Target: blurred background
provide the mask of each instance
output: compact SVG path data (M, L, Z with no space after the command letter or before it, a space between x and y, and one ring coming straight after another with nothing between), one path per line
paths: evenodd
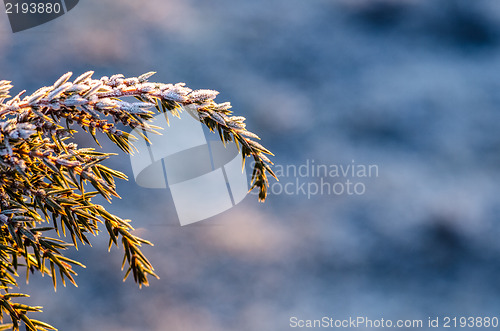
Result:
M59 287L55 294L49 278L34 277L21 290L31 293L30 303L44 305L44 314L35 316L63 330L183 331L240 330L290 330L290 317L312 319L327 316L341 319L360 316L376 319L423 319L448 316L497 316L500 303L500 195L500 2L491 0L339 0L209 1L193 0L107 1L87 0L59 19L13 35L5 14L0 14L0 79L13 80L14 93L52 84L62 73L95 70L95 77L120 73L130 77L156 70L152 80L169 83L184 82L193 89L208 88L222 91L216 101L231 101L235 114L247 117L249 129L261 136L263 144L275 153L275 164L297 166L310 162L328 165L378 165L378 176L352 179L365 185L365 194L280 194L278 186L263 205L252 194L232 209L203 222L180 228L169 190L144 189L134 183L128 156L121 153L107 163L132 177L117 188L122 197L104 206L117 215L132 219L138 233L156 245L144 249L161 278L140 291L130 278L123 284L120 270L122 251L114 247L108 254L106 234L93 239L93 246L67 253L88 266L79 270L78 287ZM345 178L311 177L300 181L334 183ZM296 179L284 174L279 183L294 183ZM79 143L95 145L88 137L82 136ZM104 148L119 152L113 145L105 143Z

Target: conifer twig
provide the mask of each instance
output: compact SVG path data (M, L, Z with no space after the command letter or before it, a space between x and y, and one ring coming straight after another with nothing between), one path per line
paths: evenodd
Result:
M219 92L212 90L191 90L182 83L170 84L148 82L152 72L136 77L126 78L122 75L92 79L93 72L89 71L70 81L72 73L64 74L52 86L43 87L24 97L25 90L11 98L9 92L12 86L9 81L0 81L0 320L6 315L10 318L11 326L0 326L19 330L20 323L24 323L28 330L56 330L51 325L27 317L28 313L41 311L41 307L34 307L12 302L12 298L27 296L10 291L17 286L18 270L25 267L27 280L30 273L37 271L52 278L54 289L57 285L56 277L65 285L66 279L76 286L74 266L85 267L80 263L64 256L61 252L71 246L90 243L87 234L97 235L100 224L104 224L110 238L109 247L122 243L124 250L123 268L127 267L125 279L131 274L139 286L148 285L148 275L157 277L151 264L141 251L142 244L151 245L148 241L133 235L131 223L107 212L103 206L92 203L91 199L99 194L110 201L112 196L117 196L115 178L126 179L126 175L101 164L113 154L99 152L91 148L79 148L74 142L68 142L76 131L72 127L79 126L98 142L97 133L103 133L125 152L132 153L134 137L118 128L122 125L129 128L140 128L148 132L156 132L156 128L148 123L154 116L153 108L160 112L176 115L186 106L197 111L200 121L213 131L217 132L224 143L232 141L241 149L243 160L250 155L254 160L251 189L259 188L259 200L263 201L266 197L268 182L267 173L275 177L270 167L272 163L266 155L272 153L254 140L259 137L245 129L244 117L233 116L228 102L218 104L214 100ZM58 238L71 235L71 245ZM135 98L135 102L126 101L127 96ZM51 238L45 234L53 232L56 236Z

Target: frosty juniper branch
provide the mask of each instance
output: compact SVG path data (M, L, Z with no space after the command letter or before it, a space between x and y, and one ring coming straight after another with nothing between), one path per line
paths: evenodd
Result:
M24 323L30 331L55 329L47 324L28 317L27 313L40 311L41 307L33 307L14 302L14 298L28 295L10 292L17 286L18 270L25 268L27 278L36 271L50 276L56 289L57 279L64 284L66 279L75 285L73 266L85 266L66 257L61 253L70 246L90 243L87 234L97 235L100 223L104 225L110 238L109 247L121 243L125 252L122 267L128 266L124 279L131 273L139 286L148 285L148 275L157 277L151 264L141 251L141 245L151 243L132 234L133 228L128 221L111 214L102 206L90 201L99 194L109 201L113 195L117 197L115 178L126 179L126 175L101 164L113 154L100 152L92 148L80 148L70 140L78 126L90 134L98 144L97 133L103 133L125 152L132 153L134 137L117 127L122 126L158 133L148 122L156 114L152 109L176 117L185 105L197 111L200 121L213 131L217 132L223 142L234 142L242 152L243 162L247 156L254 158L251 188L258 188L261 202L266 198L268 183L267 175L275 176L270 167L272 163L266 155L272 153L255 141L259 137L245 129L244 117L233 116L228 102L218 104L214 100L219 92L212 90L191 90L182 83L170 84L148 82L153 72L127 79L122 75L92 79L93 72L89 71L70 81L72 73L63 74L53 85L41 88L26 97L24 91L13 97L8 94L13 86L9 82L0 80L0 317L8 316L10 323L0 328L19 330L20 323ZM62 235L71 237L71 244L61 240ZM135 102L125 101L131 98L136 98Z

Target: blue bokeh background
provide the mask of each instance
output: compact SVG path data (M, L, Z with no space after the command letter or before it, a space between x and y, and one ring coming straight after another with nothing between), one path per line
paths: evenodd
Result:
M201 330L288 330L290 316L308 319L329 316L340 319L363 316L374 319L423 319L450 316L497 316L500 303L500 194L500 2L491 0L283 0L265 1L193 0L107 1L87 0L59 19L20 33L12 34L6 15L0 13L0 78L14 81L14 93L50 84L68 70L77 74L93 69L97 77L121 72L129 77L156 70L153 80L164 82L185 82L192 88L209 88L222 91L216 100L232 102L236 114L247 117L248 127L262 137L262 143L275 153L274 161L280 165L301 165L308 161L326 165L377 164L380 174L370 178L354 178L367 186L364 195L335 195L271 194L264 205L251 195L236 207L209 220L180 228L169 191L140 188L132 181L118 183L122 197L106 207L119 216L132 219L138 233L156 244L145 249L161 279L151 281L151 287L139 290L131 280L122 284L121 251L115 248L108 254L105 235L93 239L93 246L69 252L88 266L78 272L78 288L69 286L54 293L49 278L34 277L21 289L32 293L30 303L45 305L42 319L64 330L182 331ZM107 163L132 177L128 156L121 153ZM93 144L91 138L80 136L80 144ZM307 182L318 182L321 178L300 178ZM294 178L284 177L279 183L293 182ZM113 145L105 143L105 148L119 152ZM332 183L337 178L322 178Z

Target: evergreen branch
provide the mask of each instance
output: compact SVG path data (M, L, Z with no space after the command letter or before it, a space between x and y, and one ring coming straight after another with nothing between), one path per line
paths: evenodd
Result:
M148 275L158 278L152 265L141 251L142 244L153 244L132 234L134 229L129 222L109 213L103 206L91 202L92 198L99 195L110 201L113 196L117 197L115 178L126 179L126 175L101 164L113 154L98 152L91 148L80 148L74 143L66 141L74 135L73 125L77 125L90 134L98 145L97 132L104 133L114 143L127 153L132 153L134 137L117 128L121 125L155 133L157 128L148 123L155 114L151 109L177 116L184 109L196 112L200 121L212 131L218 133L223 143L234 142L241 151L244 161L248 156L254 159L251 189L258 188L260 201L265 200L268 184L267 173L276 178L270 167L272 163L265 154L273 154L253 139L260 139L245 128L244 117L233 116L228 102L218 104L214 100L219 92L211 90L191 90L182 83L175 84L151 83L147 81L153 72L127 79L122 75L92 79L93 71L88 71L70 82L71 73L64 74L51 86L41 88L26 97L24 90L12 98L8 95L12 87L9 81L0 81L0 322L6 313L12 324L0 325L0 330L7 328L19 330L20 323L24 323L28 330L55 330L51 325L27 317L28 313L39 312L40 308L12 302L11 298L27 295L8 292L17 286L18 269L25 269L27 282L31 273L39 272L52 278L54 290L57 286L57 277L64 286L66 279L76 286L74 266L84 267L81 263L65 257L63 253L68 247L89 244L88 234L98 235L100 224L104 224L110 239L110 246L122 244L124 251L123 268L128 265L124 280L131 274L139 286L148 285ZM71 235L71 244L58 237ZM124 101L128 97L136 98L137 102ZM58 238L48 237L46 233L55 233Z

